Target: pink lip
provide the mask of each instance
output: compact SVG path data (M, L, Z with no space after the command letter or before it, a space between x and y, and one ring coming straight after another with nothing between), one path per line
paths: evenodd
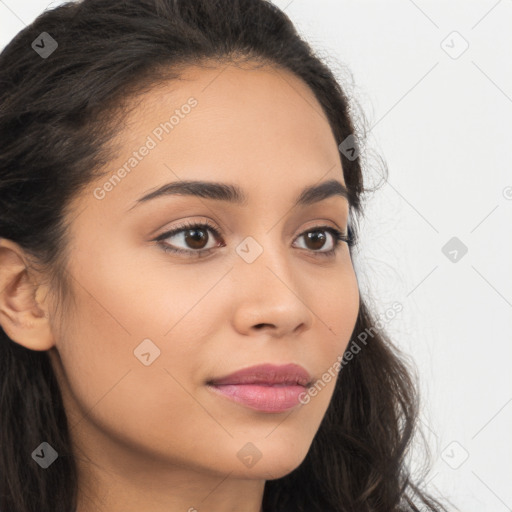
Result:
M243 369L221 378L209 380L209 384L217 385L238 384L261 384L265 385L278 384L286 384L307 386L311 381L311 377L307 371L301 366L296 364L277 365L267 364L262 364L252 367Z
M264 364L241 370L222 378L210 380L207 384L210 389L234 401L256 410L270 413L281 412L299 405L299 397L311 382L311 375L302 367L295 364L290 364L279 366Z

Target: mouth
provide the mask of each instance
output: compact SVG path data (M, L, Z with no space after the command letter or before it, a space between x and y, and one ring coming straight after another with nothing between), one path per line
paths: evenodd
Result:
M280 366L265 364L241 370L224 377L210 380L206 383L208 388L215 393L254 410L269 413L277 413L286 411L299 405L301 394L305 393L306 389L312 382L312 378L304 368L295 364L284 365Z

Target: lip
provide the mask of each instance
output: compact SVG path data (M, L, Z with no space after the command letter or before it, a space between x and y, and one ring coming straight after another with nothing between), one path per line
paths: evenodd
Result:
M257 411L269 413L280 413L297 406L300 402L299 398L312 381L311 375L302 367L295 364L290 364L278 366L269 364L264 364L241 370L224 377L207 381L207 387L213 391L233 401Z
M283 365L263 364L254 366L240 370L226 376L219 378L211 379L208 383L216 386L223 385L250 384L272 385L277 384L286 385L296 385L307 386L311 383L312 379L309 373L301 366L296 364L291 363Z

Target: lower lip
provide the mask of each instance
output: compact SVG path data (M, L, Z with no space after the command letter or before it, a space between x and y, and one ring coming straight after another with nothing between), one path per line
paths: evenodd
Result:
M296 406L300 403L299 396L307 389L303 386L299 385L289 385L281 386L245 384L237 385L208 385L211 389L234 401L242 404L250 408L263 412L274 413L283 412Z

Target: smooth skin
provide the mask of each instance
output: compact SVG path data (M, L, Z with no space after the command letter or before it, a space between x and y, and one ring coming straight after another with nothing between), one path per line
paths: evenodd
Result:
M234 65L186 68L182 80L166 82L143 94L115 142L120 148L116 158L103 170L109 174L91 184L74 199L68 212L71 230L69 271L77 307L65 306L63 321L57 323L48 282L34 271L21 248L9 240L0 239L0 322L10 339L34 351L48 350L61 387L79 470L80 484L78 512L203 512L260 512L265 481L286 476L303 462L330 402L336 381L332 379L306 404L281 413L261 413L211 392L205 382L260 363L285 364L291 362L302 365L318 380L344 352L354 328L359 308L358 285L347 243L341 241L334 257L318 254L334 247L334 237L324 229L325 243L308 241L306 233L321 225L347 231L349 204L338 194L306 207L291 208L302 189L334 178L345 185L338 146L322 109L311 90L290 72L268 66L256 69ZM238 185L249 198L245 204L182 195L164 196L134 206L139 198L165 184L182 180L204 180ZM153 132L192 96L198 104L158 143L136 166L100 200L93 194L136 152ZM153 239L187 222L207 222L221 233L220 239L204 227L199 241L182 232L157 243ZM249 235L264 251L250 264L235 251ZM161 351L151 364L145 365L133 352L147 338ZM251 468L236 455L249 443L255 446L262 456ZM188 251L189 255L164 252L164 244ZM205 257L193 257L202 248L211 249Z

